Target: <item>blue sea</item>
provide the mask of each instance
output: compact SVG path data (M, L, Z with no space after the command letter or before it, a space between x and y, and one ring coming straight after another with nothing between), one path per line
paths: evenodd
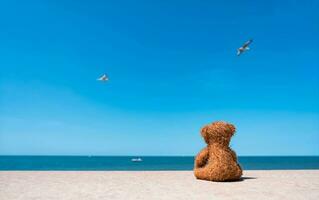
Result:
M142 162L132 162L131 159L138 157L128 156L0 156L0 170L61 170L65 171L70 170L128 170L132 171L147 170L192 170L194 163L194 157L190 156L141 156ZM244 170L281 170L304 169L319 169L319 156L264 156L260 157L250 156L240 156L239 161Z

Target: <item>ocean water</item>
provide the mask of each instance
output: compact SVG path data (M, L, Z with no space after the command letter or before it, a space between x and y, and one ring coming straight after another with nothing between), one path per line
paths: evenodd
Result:
M142 162L132 162L131 159L137 157L129 156L0 156L0 170L128 170L132 171L145 170L193 170L194 157L190 156L142 156ZM301 169L319 169L319 156L264 156L260 157L250 156L239 157L239 161L244 170L274 170L278 169L282 170Z

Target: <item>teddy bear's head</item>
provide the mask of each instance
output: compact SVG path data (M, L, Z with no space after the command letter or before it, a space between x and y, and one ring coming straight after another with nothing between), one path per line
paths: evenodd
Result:
M232 125L232 124L220 121L217 121L205 126L201 130L201 134L207 144L211 144L216 143L223 145L227 145L228 147L231 138L234 134L236 130L234 125Z

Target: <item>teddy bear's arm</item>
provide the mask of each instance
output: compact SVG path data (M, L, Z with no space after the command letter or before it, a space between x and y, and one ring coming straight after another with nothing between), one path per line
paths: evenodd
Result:
M240 170L242 170L241 166L238 164L237 160L237 156L235 152L231 149L230 148L231 154L232 156L234 161L236 162L238 167L239 167Z
M237 156L235 152L231 149L230 150L231 154L234 161L237 162Z
M200 151L196 157L195 162L195 166L196 168L200 168L206 165L208 158L208 150L206 146L205 148Z

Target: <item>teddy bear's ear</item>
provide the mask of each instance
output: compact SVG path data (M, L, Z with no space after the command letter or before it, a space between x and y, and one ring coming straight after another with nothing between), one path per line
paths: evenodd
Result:
M231 124L227 124L227 126L229 130L232 134L233 136L234 132L235 134L236 128L235 126Z
M207 132L208 127L206 126L202 128L201 131L201 135L208 133Z
M209 139L208 134L209 128L210 127L206 126L202 128L201 131L201 135L207 144L209 143Z

